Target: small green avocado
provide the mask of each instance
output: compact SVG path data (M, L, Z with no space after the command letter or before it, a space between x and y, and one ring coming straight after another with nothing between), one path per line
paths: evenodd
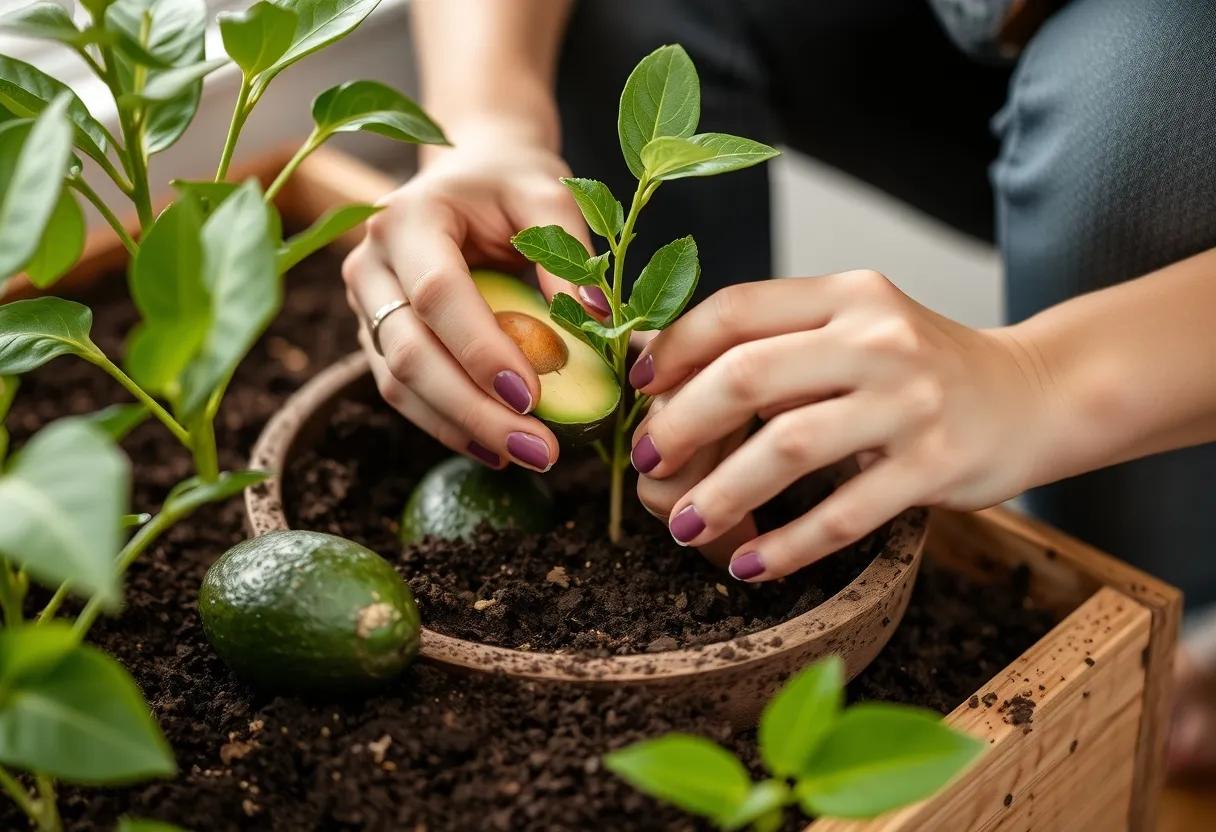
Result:
M553 501L548 488L539 476L515 467L495 471L464 457L457 456L435 466L420 481L411 494L404 510L399 534L403 543L410 545L429 535L448 540L469 539L482 521L497 529L513 528L528 532L545 532L554 526Z
M612 369L594 349L550 320L548 306L540 291L507 274L486 270L474 270L472 275L478 290L496 316L500 326L522 350L538 374L541 387L540 399L532 413L547 424L561 441L576 444L583 444L602 437L621 398L620 385Z
M264 689L293 694L335 694L367 690L398 676L418 653L421 629L419 613L409 587L387 561L368 549L343 538L316 532L292 530L273 532L241 543L223 554L206 573L199 595L199 609L205 633L219 655L240 676Z

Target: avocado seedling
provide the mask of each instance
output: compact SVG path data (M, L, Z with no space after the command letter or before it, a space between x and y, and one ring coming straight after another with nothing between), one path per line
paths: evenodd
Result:
M761 716L758 732L760 756L771 777L754 783L743 763L727 750L705 738L676 732L611 752L603 758L606 767L638 789L693 814L705 817L724 832L750 827L758 832L773 832L783 826L785 808L796 805L810 817L868 818L930 796L970 765L983 750L983 742L943 725L937 713L919 708L878 703L863 703L844 708L844 663L832 655L800 671L770 700Z
M645 395L630 401L621 393L625 388L630 333L661 330L674 321L692 298L701 272L694 238L685 237L661 247L642 270L625 300L626 260L640 213L663 182L730 172L762 163L778 155L775 149L748 139L720 133L696 133L700 118L700 86L694 63L681 46L663 46L643 59L629 76L620 99L618 133L625 162L638 183L627 211L602 181L574 178L563 179L593 232L605 239L608 251L592 256L578 239L557 225L527 228L511 240L520 253L549 272L579 286L598 287L607 296L611 313L608 321L594 320L571 295L557 293L548 309L548 317L605 369L584 375L570 367L542 372L541 368L552 366L556 356L546 352L543 364L533 363L541 377L541 398L534 413L565 439L599 439L601 426L608 429L607 443L598 446L611 474L609 533L612 542L620 542L624 475L629 463L629 433L647 403ZM535 326L511 321L504 327L525 352L551 339L535 335ZM552 402L561 387L578 388L579 397ZM515 335L526 328L528 348ZM565 376L576 376L574 382L556 382ZM539 310L528 313L543 320Z
M110 376L135 399L84 419L64 419L40 431L0 471L0 601L6 625L0 636L0 763L26 772L34 790L0 767L0 786L42 832L60 831L54 779L91 784L121 783L174 773L174 761L134 684L118 664L81 641L101 612L120 608L122 578L133 561L173 525L205 503L230 498L265 478L260 472L221 472L213 424L237 368L280 308L286 270L376 213L371 205L351 205L333 211L299 234L286 238L273 199L307 157L337 133L365 131L408 143L446 143L442 130L408 97L375 81L352 81L324 92L313 102L314 131L265 193L258 181L230 182L227 174L244 125L278 74L350 33L376 8L380 0L263 0L217 19L227 57L207 58L207 0L83 0L84 13L75 16L58 3L40 0L0 15L0 31L53 41L76 54L114 97L118 131L111 132L66 85L24 61L0 54L0 288L21 271L36 289L50 289L81 258L87 230L78 198L91 203L129 253L129 289L140 318L118 363L91 339L92 310L78 302L47 296L0 305L0 419L16 391L16 378L62 356L75 356ZM197 112L205 76L225 68L240 72L241 88L213 180L173 180L177 198L156 214L148 161L180 140ZM150 417L160 422L193 457L195 474L172 489L155 517L128 514L130 470L115 441ZM387 633L385 673L401 658L410 628L399 590L383 597L393 612L372 606L362 620L367 662L378 661L382 633ZM85 177L86 161L128 199L139 224L133 235ZM29 582L39 582L55 593L31 621L26 619ZM73 593L85 601L70 626L57 613ZM0 464L9 442L0 431Z

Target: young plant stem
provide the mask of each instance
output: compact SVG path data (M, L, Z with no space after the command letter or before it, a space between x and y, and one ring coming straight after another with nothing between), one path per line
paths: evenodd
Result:
M159 420L164 424L183 445L190 449L194 447L190 433L183 427L153 398L102 353L98 351L85 357L112 377L146 407Z
M39 774L35 778L39 798L37 804L39 811L39 832L62 832L62 822L58 811L56 795L53 781L48 776Z
M227 177L241 131L249 115L249 100L251 89L250 80L247 76L243 76L234 111L215 178L215 182L223 182Z
M219 476L217 448L213 422L204 411L191 427L191 450L194 458L197 475L205 482L215 482Z
M6 770L0 767L0 787L29 818L36 823L40 822L40 808L21 783Z
M138 250L137 245L122 223L109 207L82 177L70 177L67 185L77 191L89 201L114 231L130 256L134 257Z
M269 204L273 202L275 198L304 160L323 144L327 138L314 129L306 141L292 158L284 167L266 191L264 200Z
M24 592L21 591L17 577L8 561L0 560L0 606L3 610L5 627L17 627L23 623L23 612Z
M118 106L118 118L125 146L119 151L131 181L128 194L135 205L142 230L147 230L154 221L148 179L147 163L143 137L143 128L126 108ZM117 100L120 96L122 89L113 52L106 48L102 48L104 79Z
M70 588L68 584L64 583L59 586L56 591L46 605L38 614L35 620L37 624L41 624L51 620L53 618L64 601L70 593Z

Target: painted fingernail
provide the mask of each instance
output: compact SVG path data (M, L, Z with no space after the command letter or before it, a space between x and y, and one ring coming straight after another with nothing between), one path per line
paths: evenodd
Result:
M475 441L471 441L466 449L471 455L493 468L497 468L501 463L499 455Z
M516 372L505 370L500 372L494 377L493 387L497 394L512 408L521 414L527 414L532 408L532 396L524 380Z
M697 537L706 528L706 524L694 505L689 505L678 513L671 521L669 527L671 533L677 542L685 544Z
M631 462L633 466L639 473L646 474L653 470L661 461L661 457L650 436L646 435L633 448L631 454Z
M547 471L551 464L549 458L549 450L547 444L537 436L521 432L510 432L507 438L507 450L513 458L533 468L543 471Z
M761 555L757 552L748 552L732 560L728 568L729 573L737 580L746 581L754 578L766 571Z
M650 383L654 378L654 368L652 356L648 354L641 357L635 362L630 371L628 377L631 385L636 389L641 389Z
M593 286L581 286L578 290L578 294L584 305L601 316L606 316L611 313L611 308L606 295L600 288Z

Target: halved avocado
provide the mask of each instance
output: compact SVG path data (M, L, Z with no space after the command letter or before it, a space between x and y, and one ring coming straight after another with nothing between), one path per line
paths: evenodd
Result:
M621 396L621 388L612 369L595 350L551 321L545 299L538 290L507 274L488 270L474 270L472 274L476 286L498 319L500 325L522 350L539 375L542 396L532 412L550 427L561 441L579 444L599 439L610 422Z
M554 526L553 501L548 488L539 476L514 466L499 471L490 469L465 457L457 456L434 467L420 481L411 494L403 513L400 530L401 542L410 545L429 535L444 539L468 539L483 521L496 529L513 528L528 532L544 532Z

